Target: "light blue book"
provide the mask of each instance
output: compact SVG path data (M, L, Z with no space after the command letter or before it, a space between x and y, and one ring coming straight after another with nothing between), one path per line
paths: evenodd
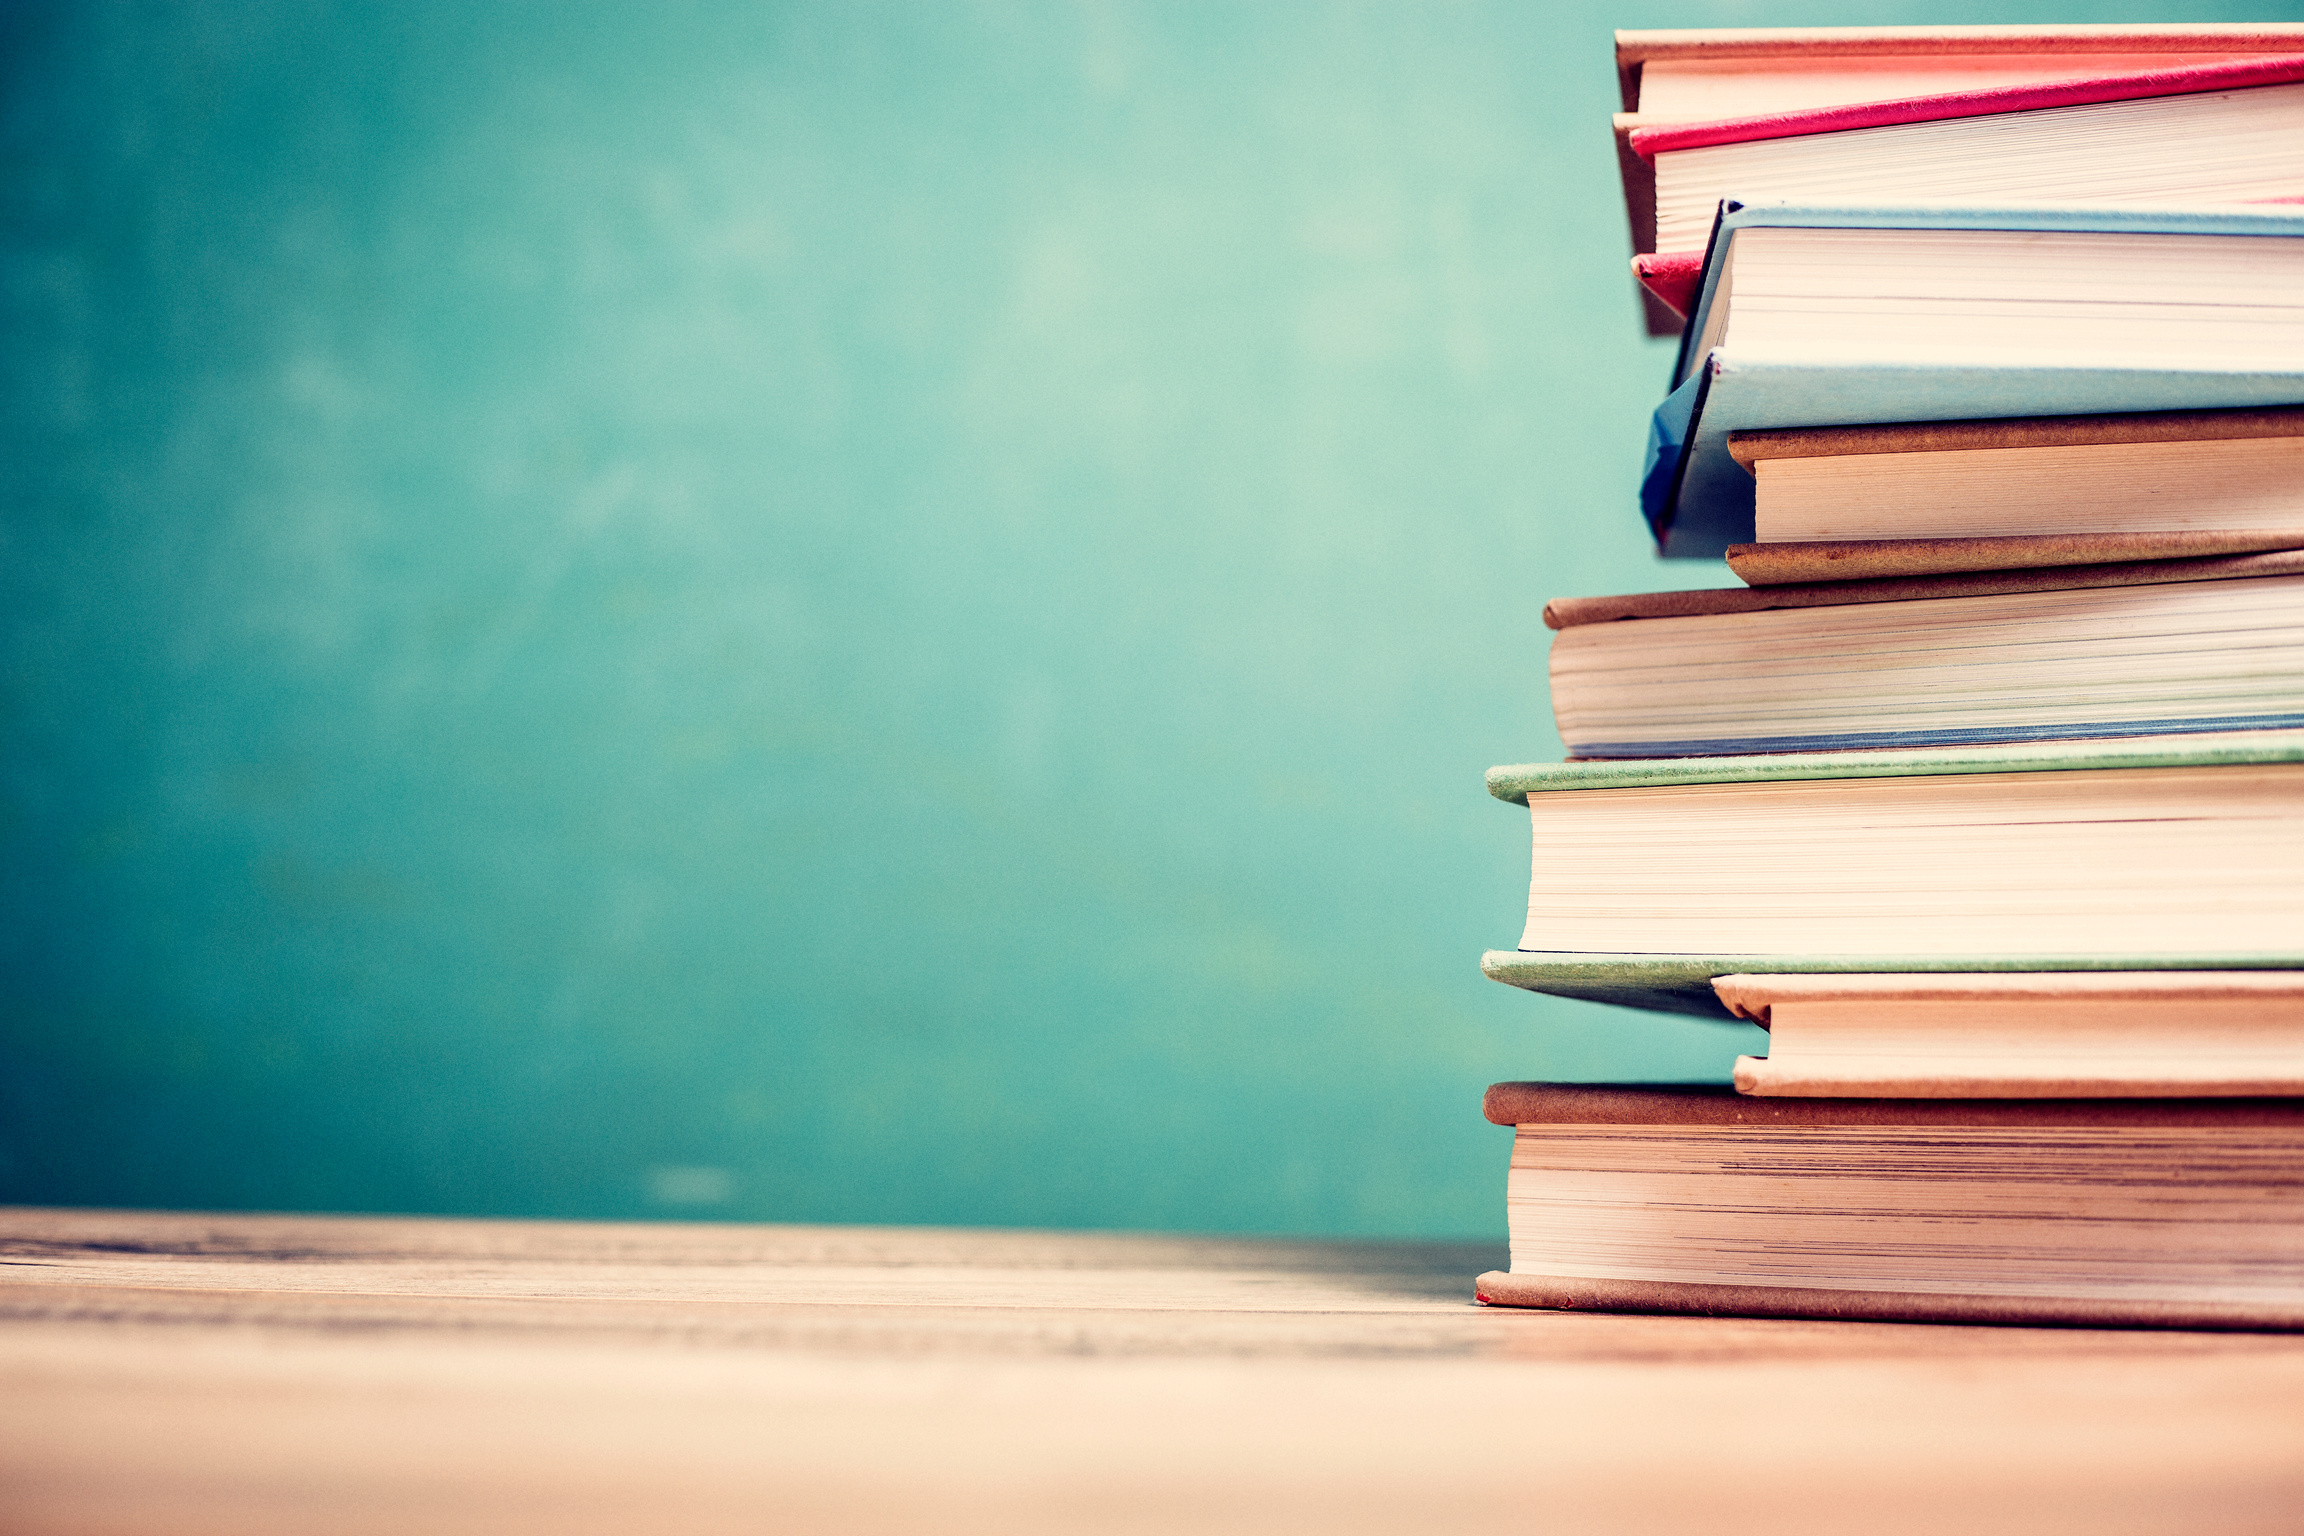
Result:
M2182 208L1746 205L1725 202L1708 251L1703 287L1683 340L1672 393L1655 412L1642 488L1643 511L1666 557L1715 558L1754 535L1754 479L1728 452L1729 433L1757 429L2304 404L2304 207L2245 205Z

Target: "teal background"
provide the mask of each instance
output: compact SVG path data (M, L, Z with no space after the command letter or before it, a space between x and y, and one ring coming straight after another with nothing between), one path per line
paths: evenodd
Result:
M1611 26L2265 17L2263 7L2010 12L1974 6L1124 4L12 5L0 14L1 859L0 1200L97 1204L1454 1234L1499 1233L1504 1137L1477 1118L1478 1090L1500 1076L1722 1078L1747 1032L1513 993L1478 977L1477 952L1516 940L1527 875L1524 818L1481 792L1484 766L1556 754L1542 683L1545 596L1716 582L1715 571L1652 561L1630 506L1645 422L1669 356L1638 333L1608 131Z

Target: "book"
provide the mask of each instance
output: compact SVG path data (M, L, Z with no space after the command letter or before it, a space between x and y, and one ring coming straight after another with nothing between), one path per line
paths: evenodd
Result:
M1725 205L1707 255L1704 286L1675 367L1676 388L1654 414L1641 506L1667 557L1718 557L1732 544L1755 542L1755 480L1728 449L1728 437L1761 429L2281 407L2304 403L2304 208L2151 209L1803 206Z
M1940 597L1644 618L1563 626L1550 649L1550 692L1559 733L1574 759L1657 758L2304 728L2304 573L2253 578Z
M1738 1057L1733 1078L1737 1092L1765 1096L1936 1098L2062 1098L2304 1095L2304 971L1727 975L1713 980L1714 990L1732 1013L1770 1029L1768 1055Z
M1526 765L1489 770L1490 793L1529 808L1533 872L1521 952L1746 958L1711 974L1822 969L1750 958L1775 955L1841 957L1840 969L2228 969L2293 968L2304 937L2304 731L2262 731L2081 742Z
M1863 201L2071 199L2086 202L2172 203L2267 200L2304 195L2304 173L2291 149L2304 120L2304 49L2293 53L2148 70L1688 122L1617 122L1631 156L1627 200L1638 205L1642 172L1653 179L1653 252L1700 251L1720 200Z
M2304 1327L2304 1102L2295 1099L2125 1100L1842 1100L1750 1098L1727 1090L1500 1083L1486 1091L1485 1117L1516 1131L1506 1191L1511 1269L1477 1277L1481 1303L1563 1309L1920 1321L2271 1329Z
M2304 53L2304 26L2292 24L2196 24L2146 27L2087 25L2046 26L1888 27L1619 31L1615 37L1622 112L1616 119L1616 139L1640 294L1650 335L1675 336L1681 330L1702 268L1699 249L1657 253L1654 167L1630 146L1635 131L1670 123L1777 116L1795 111L2179 69L2192 65Z
M2304 547L2304 408L2248 411L2202 411L1769 430L1734 433L1727 443L1731 458L1755 480L1755 543L1993 539L2015 536L2197 533L2214 537L2254 532L2274 539L2261 547ZM2137 558L2168 558L2176 549L2152 549ZM2244 546L2227 542L2210 552L2235 552ZM2100 557L2083 551L2067 564Z
M2252 24L1765 28L1618 31L1614 38L1622 109L1650 121L1729 118L2104 75L2126 74L2257 56L2304 53L2304 24Z

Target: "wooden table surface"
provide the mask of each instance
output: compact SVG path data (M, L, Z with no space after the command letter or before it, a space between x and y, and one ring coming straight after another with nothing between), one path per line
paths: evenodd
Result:
M875 1228L593 1224L13 1210L0 1223L0 1532L60 1532L1386 1532L1499 1529L1557 1532L2273 1532L2304 1528L2304 1337L1614 1317L1476 1309L1470 1278L1502 1260L1494 1247Z

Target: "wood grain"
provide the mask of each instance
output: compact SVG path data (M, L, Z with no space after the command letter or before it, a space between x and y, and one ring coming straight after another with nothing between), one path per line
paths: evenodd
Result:
M1477 1310L1470 1278L1501 1261L1501 1246L802 1227L580 1224L0 1210L0 1528L10 1532L563 1531L1426 1531L1489 1524L1557 1531L2267 1531L2292 1528L2304 1496L2304 1339L1629 1317Z

